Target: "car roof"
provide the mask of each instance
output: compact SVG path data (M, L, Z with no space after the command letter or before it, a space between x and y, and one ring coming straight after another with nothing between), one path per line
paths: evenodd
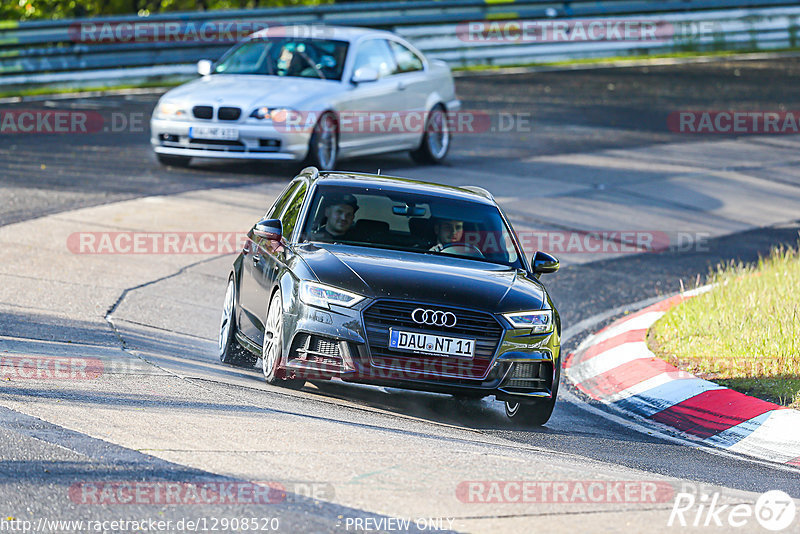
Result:
M384 36L395 36L390 32L368 28L349 26L338 26L318 24L299 24L291 25L275 26L263 29L252 34L247 38L258 38L267 37L276 33L283 29L300 28L304 29L298 33L297 37L303 37L325 39L329 39L353 42L366 35ZM307 30L311 27L311 31Z
M406 192L427 194L442 197L472 201L490 205L495 205L494 199L490 193L484 189L471 186L458 187L407 178L361 173L336 171L328 172L318 172L316 177L312 177L312 181L319 184L355 187L371 187Z

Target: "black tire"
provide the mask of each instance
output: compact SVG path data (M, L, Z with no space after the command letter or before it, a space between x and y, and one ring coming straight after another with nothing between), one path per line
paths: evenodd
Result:
M184 156L169 155L156 153L156 157L159 163L165 166L184 167L188 167L190 163L191 158Z
M219 358L222 363L239 367L251 368L254 367L257 361L257 356L248 351L237 341L235 336L236 330L235 318L236 284L232 274L227 285L225 300L223 304L223 310L220 322L220 331L218 340Z
M322 171L334 170L338 156L338 126L334 114L330 112L325 112L319 119L314 128L309 144L308 155L306 159L307 164L314 166Z
M283 354L282 337L282 302L281 293L278 289L273 295L268 308L264 326L264 338L262 346L262 370L265 380L268 384L295 389L301 389L306 381L302 379L287 379L284 370L280 368Z
M558 367L555 374L553 392L551 399L540 400L528 403L518 403L507 401L505 403L505 410L507 417L513 421L529 426L541 426L547 423L550 418L555 407L560 380L560 357L557 363Z
M411 157L417 164L438 164L442 162L446 156L449 149L451 138L446 109L440 104L432 109L428 116L425 126L425 130L419 148L409 152Z

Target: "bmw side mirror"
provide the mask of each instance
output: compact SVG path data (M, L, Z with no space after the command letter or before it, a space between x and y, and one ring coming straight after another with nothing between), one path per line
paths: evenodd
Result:
M254 235L271 241L280 241L282 238L282 222L278 219L266 219L259 222L254 226L253 231Z
M198 61L197 66L197 73L201 76L206 76L211 74L212 64L211 60L203 59Z
M355 84L359 84L363 83L374 82L378 80L379 76L377 71L371 67L365 66L356 70L351 78L351 82Z
M542 274L555 273L559 268L559 262L557 258L547 253L538 250L534 255L531 262L532 270L537 279Z

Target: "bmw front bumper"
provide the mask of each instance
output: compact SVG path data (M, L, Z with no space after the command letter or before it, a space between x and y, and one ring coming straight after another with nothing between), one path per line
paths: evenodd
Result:
M152 118L150 123L151 129L151 143L156 153L167 155L210 158L250 159L302 161L307 155L310 132L298 131L283 131L269 124L253 124L249 122L232 122L194 120L184 121ZM205 128L211 127L235 130L238 134L236 139L203 139L190 137L191 128Z

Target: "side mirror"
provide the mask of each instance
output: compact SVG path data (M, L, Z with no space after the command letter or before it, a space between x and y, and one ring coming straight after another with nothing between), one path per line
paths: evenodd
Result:
M206 59L198 60L197 67L197 73L202 76L206 76L211 74L212 66L212 62Z
M363 83L374 82L378 80L379 76L378 72L372 67L365 66L356 70L351 78L351 82L355 84L359 84Z
M282 238L282 222L278 219L266 219L259 222L254 226L253 231L254 235L271 241L280 241Z
M547 253L541 251L537 251L532 258L531 265L534 274L538 279L541 274L555 273L554 272L558 271L560 265L558 259Z

